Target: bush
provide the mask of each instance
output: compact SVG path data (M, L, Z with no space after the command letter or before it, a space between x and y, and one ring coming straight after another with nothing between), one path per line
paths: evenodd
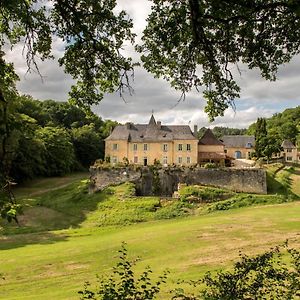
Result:
M204 168L209 169L217 168L217 165L214 163L206 163L204 166Z
M285 202L292 201L293 199L285 197L281 195L261 195L243 194L239 194L227 200L226 200L211 204L208 208L208 211L213 211L226 210L238 208L242 207L246 207L254 205L273 204L283 203Z
M209 203L218 201L226 199L232 196L233 194L232 192L225 190L219 188L207 187L193 185L191 186L183 186L180 190L180 199L181 201L194 202L198 202Z
M155 283L152 282L149 276L152 272L149 266L143 272L136 280L133 268L136 261L128 261L126 245L124 242L119 251L120 254L119 261L113 271L113 275L99 278L99 285L96 290L92 290L89 282L85 282L83 290L78 292L81 296L80 299L117 300L148 300L155 299L155 296L159 293L161 284L166 283L167 274L166 270Z

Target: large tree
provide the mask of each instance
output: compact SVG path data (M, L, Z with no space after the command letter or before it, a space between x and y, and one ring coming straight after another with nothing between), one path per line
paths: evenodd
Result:
M231 68L239 63L244 63L250 68L259 68L264 79L275 80L279 65L290 61L293 56L299 53L300 37L300 4L298 0L231 0L227 1L213 0L154 0L148 19L148 24L143 34L142 43L136 49L142 53L143 66L157 77L162 77L169 81L173 87L184 94L193 88L202 91L207 102L206 110L211 119L224 113L225 109L239 96L240 89L234 78ZM129 74L135 65L132 59L124 56L121 51L125 41L134 42L135 35L132 31L133 23L124 11L115 10L117 0L55 0L51 1L33 0L2 0L0 12L1 22L0 28L1 50L20 42L25 42L25 50L28 67L36 66L36 54L43 59L51 57L51 44L53 36L61 38L65 43L65 52L58 62L76 81L69 94L71 100L82 105L98 103L106 92L112 92L118 89L121 93L125 87L130 89Z

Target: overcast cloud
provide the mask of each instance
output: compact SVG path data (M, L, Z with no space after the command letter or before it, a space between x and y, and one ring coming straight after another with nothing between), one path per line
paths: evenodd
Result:
M116 94L106 95L100 104L92 109L104 119L112 119L121 122L130 121L136 123L147 123L153 109L156 120L161 120L163 124L197 124L201 127L225 126L243 128L254 122L259 117L269 117L276 112L280 112L286 108L300 106L300 56L297 56L288 64L280 68L277 82L268 82L262 78L257 70L248 70L241 65L242 75L237 79L242 89L241 98L235 101L236 110L228 109L223 117L218 117L213 123L209 123L208 119L204 111L205 102L200 94L193 92L187 95L185 101L178 102L181 93L175 91L164 81L160 79L155 79L142 68L136 68L135 73L135 79L133 83L134 95L125 97L126 103ZM58 64L57 60L50 60L39 63L40 72L43 76L43 80L34 72L26 74L27 69L24 57L22 57L22 46L20 45L6 55L7 59L13 62L20 77L18 88L21 93L29 94L40 100L51 99L66 102L69 89L73 81L71 77L65 74ZM134 30L138 35L137 42L142 31L146 24L145 20L151 5L149 1L143 0L119 0L119 9L125 9L134 20ZM60 57L64 48L62 41L58 39L53 42L53 53L56 58ZM128 47L125 51L130 55L138 59L138 55L134 51L132 47Z

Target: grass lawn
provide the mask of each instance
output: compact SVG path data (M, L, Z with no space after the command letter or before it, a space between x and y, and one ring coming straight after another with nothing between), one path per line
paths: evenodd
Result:
M81 288L85 280L95 281L95 273L102 275L110 271L116 260L117 253L122 241L128 242L129 256L133 258L140 256L141 260L136 267L137 272L147 265L151 266L155 274L159 275L164 269L169 268L171 272L167 285L161 295L162 299L166 299L166 291L175 286L176 279L198 279L205 271L229 267L237 258L240 250L248 254L261 252L289 238L292 246L300 247L300 231L300 202L294 202L280 205L245 208L221 212L215 212L208 215L143 223L120 228L84 228L54 231L46 233L24 234L9 236L1 240L0 247L1 271L6 278L0 284L0 299L78 299L76 292Z
M117 260L117 252L123 240L128 244L129 258L141 257L134 270L140 272L149 264L157 278L167 267L170 271L169 278L160 295L160 299L170 299L169 290L175 287L177 279L199 279L206 271L230 268L239 255L239 250L249 255L262 252L289 239L292 247L300 248L300 201L259 206L253 201L254 206L176 218L190 213L190 207L178 207L175 202L163 203L156 197L133 198L131 194L130 185L111 188L102 193L86 197L83 179L86 175L78 174L72 179L66 179L57 184L50 180L40 181L40 192L36 186L25 191L20 188L17 192L27 206L22 220L23 224L22 228L5 224L0 240L0 271L6 279L0 281L0 299L79 299L77 292L86 280L96 283L95 274L103 275L110 273ZM299 176L295 170L290 181L286 181L287 176L286 169L276 173L276 179L282 179L283 184L288 182L293 193L297 194Z

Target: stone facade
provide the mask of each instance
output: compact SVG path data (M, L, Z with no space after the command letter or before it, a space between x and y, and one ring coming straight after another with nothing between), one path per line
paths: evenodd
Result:
M124 125L120 125L115 128L111 134L105 141L105 156L110 158L110 162L114 165L121 162L121 164L125 158L130 164L141 165L153 165L155 160L164 165L169 165L174 164L186 166L189 165L197 164L198 152L198 140L188 125L161 125L161 122L156 122L152 114L149 124L136 124L128 123ZM196 127L194 131L198 131Z
M137 193L141 195L151 195L155 194L163 196L171 196L177 189L179 183L184 183L190 185L207 185L225 188L238 192L242 192L263 194L267 194L266 173L264 169L225 169L227 168L217 169L191 168L169 168L153 169L149 167L143 167L138 169L130 168L103 169L91 168L91 186L90 191L98 191L111 184L119 184L128 181L136 183Z
M282 148L281 157L282 157L284 162L291 163L300 163L300 153L297 148L292 142L288 140L284 140L281 146Z
M255 152L255 137L253 136L242 135L230 136L226 135L228 136L224 136L219 139L223 142L224 146L224 150L227 155L236 159L250 159L253 152Z

